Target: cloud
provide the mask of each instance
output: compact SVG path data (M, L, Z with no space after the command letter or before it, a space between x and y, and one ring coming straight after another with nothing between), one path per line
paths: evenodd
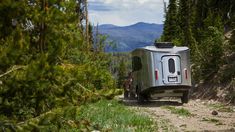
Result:
M89 16L92 23L97 24L95 23L104 24L127 25L133 24L138 22L159 23L163 23L164 17L164 13L163 8L164 8L162 0L89 0L89 5L88 3L89 9Z
M112 7L104 5L101 3L94 3L92 4L91 5L89 8L92 12L92 10L95 11L109 11L114 10Z

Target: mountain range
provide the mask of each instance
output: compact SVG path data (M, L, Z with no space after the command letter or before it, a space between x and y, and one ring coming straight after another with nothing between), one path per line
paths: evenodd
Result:
M161 36L163 29L163 25L161 24L152 24L140 22L129 26L125 26L121 27L122 26L117 26L109 24L104 24L99 26L99 33L108 36L107 40L108 40L109 43L110 41L114 42L114 47L107 46L105 50L105 51L110 52L129 52L139 47L145 47L143 46L153 45L154 41Z

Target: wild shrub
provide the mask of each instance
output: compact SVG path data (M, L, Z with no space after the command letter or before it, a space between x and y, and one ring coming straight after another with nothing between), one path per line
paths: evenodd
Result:
M43 4L38 1L26 1L28 0L18 1L6 0L0 3L0 17L0 77L0 127L11 127L8 122L18 123L33 118L37 117L53 109L70 106L80 105L90 101L98 100L102 96L97 91L98 89L107 90L114 86L114 82L108 68L110 57L101 51L100 53L93 52L88 49L83 49L89 45L85 40L82 28L77 26L79 22L78 18L82 16L75 11L77 7L76 1L47 1Z
M218 71L220 66L221 66L222 62L223 48L222 50L223 39L223 35L221 31L217 28L215 27L209 26L207 31L203 32L204 37L202 38L201 43L200 43L197 45L195 45L195 52L193 55L194 64L193 67L193 71L195 79L197 80L197 78L202 79L208 79L208 77L214 74Z

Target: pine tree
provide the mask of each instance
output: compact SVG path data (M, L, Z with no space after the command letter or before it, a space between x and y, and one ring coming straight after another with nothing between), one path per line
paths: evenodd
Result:
M166 15L166 19L164 23L163 39L165 41L172 41L178 37L178 32L179 28L177 22L177 5L176 0L171 0L169 1L168 10Z
M195 37L196 41L200 43L201 40L200 40L202 36L201 35L202 33L201 32L203 29L203 25L204 27L203 22L204 20L207 16L207 12L208 8L207 3L205 0L198 0L194 3L195 9L195 17L194 15L195 19L194 17L193 27L194 39Z
M68 49L74 48L73 45L77 47L81 44L81 36L77 27L77 16L74 11L75 7L75 1L50 1L46 0L40 1L27 1L29 0L17 1L7 0L0 3L0 10L1 14L7 14L0 16L0 28L2 29L0 32L0 75L5 75L0 77L0 81L4 84L0 86L0 93L1 99L0 106L0 112L9 117L13 117L19 120L24 120L41 114L55 107L57 102L57 97L61 97L61 95L67 96L66 93L63 89L63 83L67 83L61 77L70 77L57 65L60 64L67 53ZM12 71L10 74L3 74L8 72L8 71ZM73 102L68 99L67 101L71 103ZM70 91L72 89L68 89L65 91ZM14 68L16 67L23 67L21 68Z
M93 50L92 49L92 43L90 43L92 38L91 33L90 35L91 27L91 26L89 22L88 9L88 4L87 0L77 0L76 11L79 17L78 18L79 20L78 25L81 30L81 32L84 38L85 38L84 41L85 39L85 44L83 48L87 51Z
M186 46L191 47L191 46L194 42L195 41L193 37L192 30L193 10L192 6L192 2L187 0L180 0L179 5L178 22L179 20L178 24L179 22L181 32L183 33L182 36L178 36L181 37L182 37L183 40L181 41L182 43L182 45Z
M88 19L88 5L87 0L83 0L85 1L85 14L86 28L86 32L85 30L86 35L84 36L86 36L87 48L89 51L91 49L91 45L92 45L90 42L90 38L92 35L93 34L89 34L91 30L90 27L91 26Z
M85 4L86 6L85 0L77 0L76 11L78 18L78 28L82 29L81 30L81 33L85 34L83 33L84 31L84 22L86 17L85 13L86 15L86 12L85 7L86 9Z

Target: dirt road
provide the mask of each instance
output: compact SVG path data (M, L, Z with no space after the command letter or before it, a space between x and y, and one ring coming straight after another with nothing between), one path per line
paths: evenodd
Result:
M174 99L162 99L160 100L153 100L148 103L142 105L138 105L138 103L134 100L123 100L124 104L132 109L136 110L136 111L149 116L157 122L159 129L158 131L215 131L228 131L235 132L235 106L226 106L214 101L196 100L192 100L187 104L181 105L180 100Z

